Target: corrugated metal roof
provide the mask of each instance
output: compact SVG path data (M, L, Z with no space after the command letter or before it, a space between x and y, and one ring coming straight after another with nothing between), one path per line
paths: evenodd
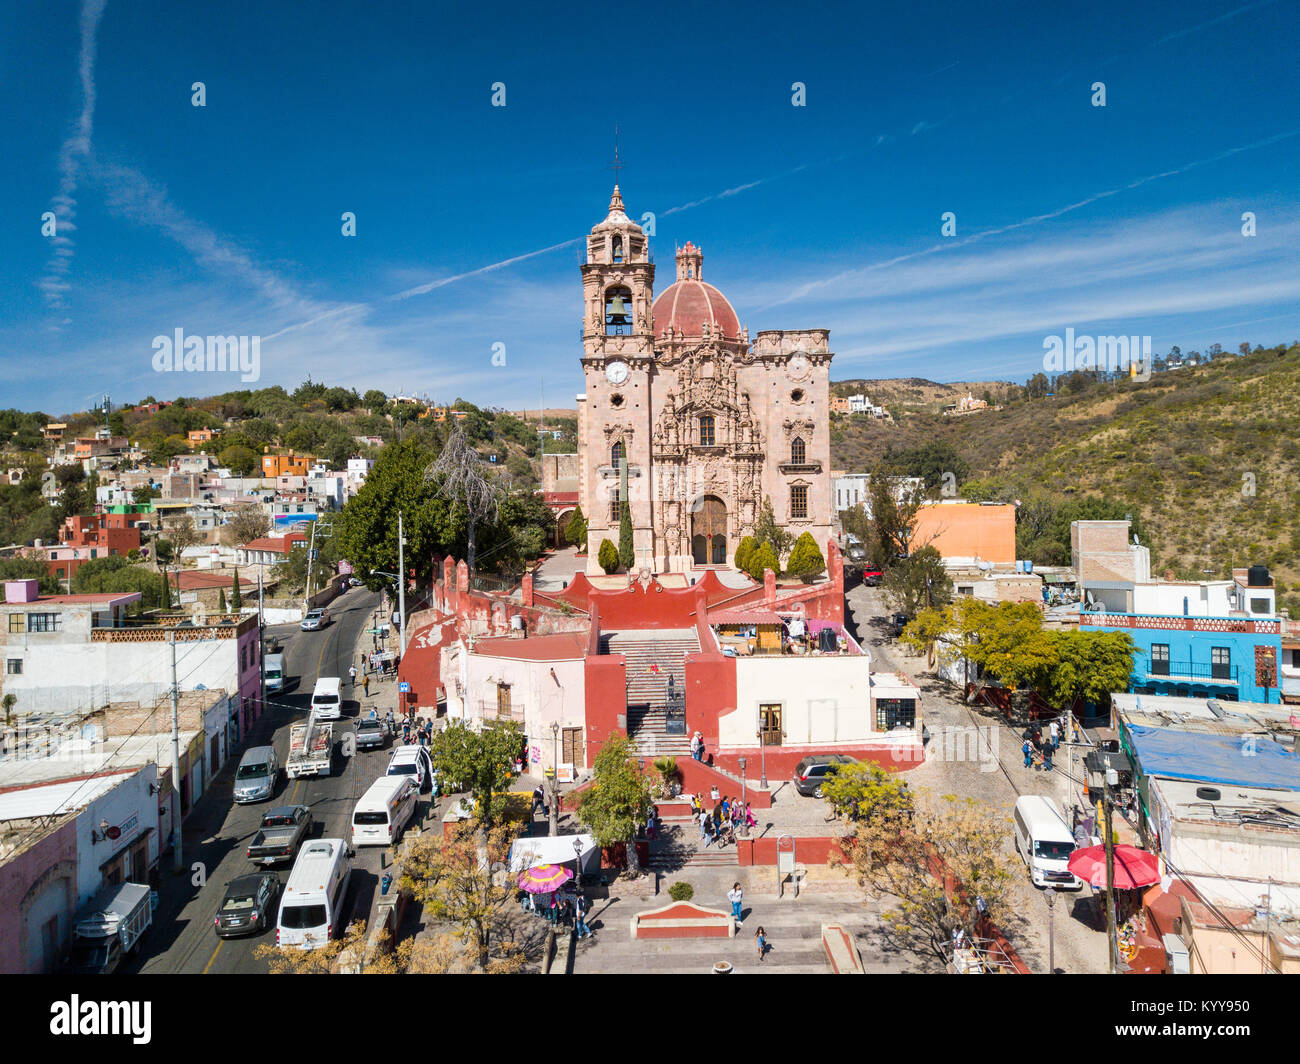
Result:
M0 794L0 821L57 815L83 808L98 797L110 791L135 770L94 778L68 781Z

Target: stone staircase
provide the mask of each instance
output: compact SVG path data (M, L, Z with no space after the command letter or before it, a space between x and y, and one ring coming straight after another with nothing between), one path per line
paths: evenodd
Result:
M642 757L669 756L688 757L690 752L690 735L668 736L667 729L666 694L670 676L677 691L685 691L685 655L701 650L695 629L613 631L601 637L606 652L625 655L627 666L627 731L635 752Z
M698 828L694 820L675 817L673 821L663 822L657 839L651 843L648 867L665 875L681 875L689 869L696 870L707 868L735 868L737 864L736 848L729 846L719 849L716 843L705 849L699 839Z

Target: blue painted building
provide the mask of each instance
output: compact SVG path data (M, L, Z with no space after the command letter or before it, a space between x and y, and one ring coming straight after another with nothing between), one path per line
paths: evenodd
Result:
M1274 617L1216 617L1122 613L1083 614L1080 619L1083 631L1125 631L1137 647L1129 690L1136 693L1280 703L1281 619Z

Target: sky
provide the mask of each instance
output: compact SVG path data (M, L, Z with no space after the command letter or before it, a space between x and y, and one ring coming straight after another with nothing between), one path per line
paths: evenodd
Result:
M1155 352L1289 342L1300 337L1300 67L1294 62L1298 1L1062 4L821 4L493 5L234 2L202 5L112 0L7 0L0 8L0 203L0 406L70 414L109 394L115 403L314 381L503 407L571 406L580 387L582 238L607 213L617 126L621 187L630 216L653 214L659 292L673 281L673 248L690 240L704 249L704 278L724 292L749 330L829 328L833 379L923 376L935 380L1023 380L1043 367L1045 338L1054 335L1150 335ZM183 334L260 337L260 378L252 384L229 372L157 372L154 339ZM343 235L343 212L355 214L355 235Z

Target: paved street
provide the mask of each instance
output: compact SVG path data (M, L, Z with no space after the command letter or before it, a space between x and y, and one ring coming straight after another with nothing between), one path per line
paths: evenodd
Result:
M999 716L967 706L954 697L953 689L924 674L924 659L906 654L888 634L885 618L887 614L881 590L858 585L845 596L860 640L873 654L873 669L903 671L922 687L926 722L931 734L926 763L908 773L907 778L916 788L927 788L937 795L958 794L1005 806L1007 817L1006 851L1015 854L1010 816L1016 799L1025 794L1047 795L1065 808L1078 797L1072 796L1069 749L1063 746L1058 757L1058 768L1051 772L1024 768L1019 734ZM1089 887L1075 893L1061 892L1054 905L1055 965L1059 971L1074 973L1105 971L1106 959L1104 925L1097 922ZM1025 870L1019 915L1002 928L1034 972L1047 972L1049 953L1047 892L1033 887ZM971 727L982 729L978 737L979 758L971 756Z
M245 857L245 849L263 814L275 805L302 804L310 806L316 822L315 837L347 837L350 809L372 780L384 772L391 748L360 752L349 760L336 745L333 775L323 779L281 780L279 791L270 802L239 806L232 803L233 759L200 800L185 827L185 874L172 876L169 855L163 859L162 902L145 950L131 968L148 974L266 972L266 964L252 955L257 944L274 941L274 930L248 938L217 939L211 924L226 883L238 875L257 870ZM354 648L380 599L377 594L357 587L329 605L335 622L320 632L301 632L295 624L268 628L284 645L287 675L296 679L285 692L268 697L268 709L246 746L272 741L282 760L287 754L289 725L303 720L317 676L343 677L345 719L334 726L336 741L350 729L360 706L348 686L347 666L356 659ZM365 917L378 884L383 849L368 847L357 852L345 911ZM396 704L395 683L392 679L371 685L366 707L374 704L381 714ZM196 862L204 868L206 885L194 886ZM290 865L276 867L282 882L287 879ZM421 798L421 813L427 811L428 800ZM370 649L370 636L364 636L364 649Z

